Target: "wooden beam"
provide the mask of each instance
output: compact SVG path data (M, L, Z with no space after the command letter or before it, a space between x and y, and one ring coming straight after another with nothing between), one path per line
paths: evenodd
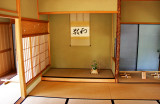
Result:
M29 37L30 47L29 51L30 49L30 56L31 62L31 66L32 78L34 77L33 65L32 54L32 46L31 37Z
M38 21L40 17L39 14L39 1L37 0L37 9Z
M121 24L160 24L160 22L121 22Z
M10 22L0 22L0 24L10 24Z
M79 13L118 13L118 11L62 11L60 12L39 12L39 14L66 14Z
M0 13L0 17L6 18L10 18L15 19L19 17L17 16L13 16L1 14Z
M0 53L2 53L6 52L11 51L11 48L8 49L0 50Z
M115 69L115 74L116 76L115 77L116 81L114 82L118 83L119 81L119 67L120 53L120 31L121 27L120 23L121 11L121 0L118 0L118 8L117 21L117 27L116 40L116 63L115 67L116 71Z
M0 7L0 11L3 11L13 13L17 13L17 11L9 10L1 8Z
M51 45L50 40L50 34L48 34L48 51L49 61L49 65L51 65L51 61L50 48L50 43ZM50 26L49 22L48 23L48 33L50 33ZM49 14L48 17L48 22L49 20L50 18Z
M39 22L44 23L48 23L48 21L35 19L28 18L22 17L21 19L22 21L26 21Z
M15 29L16 35L15 33L16 41L16 46L18 61L18 69L20 82L21 94L21 98L25 98L27 94L26 91L25 75L24 69L23 54L22 38L22 34L21 19L21 13L20 0L17 0L17 5L18 19L15 19Z
M44 35L48 35L50 33L39 33L37 34L28 34L22 35L23 38L27 37L31 37Z

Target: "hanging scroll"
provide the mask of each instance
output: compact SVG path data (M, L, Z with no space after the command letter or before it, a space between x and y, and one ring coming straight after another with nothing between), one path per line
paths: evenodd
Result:
M71 46L90 46L90 31L89 18L89 14L85 13L86 14L82 13L78 13L80 14L70 14L71 30Z

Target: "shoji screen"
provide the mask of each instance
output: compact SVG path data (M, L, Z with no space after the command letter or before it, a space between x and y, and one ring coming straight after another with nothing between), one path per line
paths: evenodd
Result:
M159 62L158 57L159 59L159 52L158 54L157 50L160 49L160 25L150 25L144 24L146 25L140 25L139 32L139 40L138 57L138 68L136 68L140 71L158 71Z
M0 76L4 76L3 75L8 73L9 72L13 71L14 67L14 64L13 51L12 34L10 28L10 24L8 23L0 23Z
M49 63L49 57L50 59L49 52L49 44L51 44L47 41L49 41L48 24L47 22L38 22L26 21L22 21L22 30L23 36L22 40L23 44L23 53L24 61L25 79L27 84L32 79L38 75L48 67Z
M135 71L137 64L136 65L137 61L137 46L138 42L137 44L138 40L138 25L134 24L136 25L130 24L122 24L121 27L121 41L120 45L121 43L120 48L120 71Z
M49 54L48 45L48 35L42 35L38 36L28 37L23 38L23 50L24 62L25 76L26 82L30 81L33 78L46 68L49 64L49 57L48 52Z

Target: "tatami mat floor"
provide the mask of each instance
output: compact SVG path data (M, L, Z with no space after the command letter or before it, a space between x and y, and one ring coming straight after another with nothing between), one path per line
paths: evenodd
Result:
M158 101L154 100L105 100L89 99L77 99L61 98L56 98L40 97L30 96L26 98L22 103L23 104L159 104Z
M128 84L104 83L78 83L60 82L53 82L41 81L32 91L29 95L34 96L40 96L51 97L70 98L75 98L94 99L139 99L143 100L146 99L146 100L150 99L155 100L160 99L160 84Z
M48 77L58 77L65 78L63 77L68 78L114 78L114 76L111 70L109 69L101 69L99 70L99 74L89 74L91 73L91 69L50 69L50 70L46 72L43 76Z

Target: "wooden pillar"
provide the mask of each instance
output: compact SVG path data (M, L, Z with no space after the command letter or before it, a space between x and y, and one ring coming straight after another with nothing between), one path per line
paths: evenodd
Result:
M51 61L50 48L50 43L51 45L50 40L50 23L49 25L50 21L49 23L50 17L50 15L48 15L48 34L49 32L48 37L48 51L49 61L49 65L51 65Z
M118 0L118 8L117 21L117 27L116 40L116 73L115 71L116 78L115 76L116 80L116 83L120 82L119 81L119 66L120 52L120 33L121 27L120 22L121 12L120 14L121 8L121 0Z
M20 0L17 0L17 7L18 19L15 19L15 35L16 39L15 37L16 41L16 49L18 61L19 78L20 80L21 96L21 98L25 98L26 96L26 89L25 76L24 69L23 54L22 39L22 35L21 20L21 11L20 4Z

